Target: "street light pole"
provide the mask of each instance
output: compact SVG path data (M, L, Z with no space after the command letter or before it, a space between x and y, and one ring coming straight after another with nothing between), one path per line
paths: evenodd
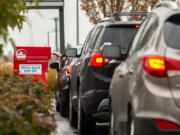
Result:
M65 40L64 35L64 30L65 32L64 23L64 7L60 7L59 10L60 15L59 13L60 22L59 20L60 24L59 22L60 30L60 51L63 55L65 52L65 42L64 38Z
M47 44L49 48L49 33L51 32L47 32L47 41L48 43Z
M58 17L54 18L55 24L55 40L56 50L58 53L58 40L57 42L58 38L58 34L57 36L58 33L57 24L58 26L57 21L58 23L58 18L56 18Z
M76 7L77 11L76 9L77 14L76 12L77 16L77 45L79 45L79 0L76 1L77 3L76 2L77 8Z

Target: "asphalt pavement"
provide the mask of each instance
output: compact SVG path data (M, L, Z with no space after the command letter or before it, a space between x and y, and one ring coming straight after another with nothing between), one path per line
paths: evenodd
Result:
M68 119L61 116L60 115L59 113L54 110L54 118L57 125L56 133L57 131L56 135L77 135L77 131L76 129L71 127L68 121ZM96 123L96 134L94 135L108 135L108 125L110 124L106 123Z

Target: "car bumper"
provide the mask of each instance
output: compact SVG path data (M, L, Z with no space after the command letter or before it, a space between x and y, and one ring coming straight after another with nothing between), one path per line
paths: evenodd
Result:
M87 94L86 92L85 94L81 96L81 102L83 109L85 113L91 113L89 114L96 113L98 112L98 108L101 103L103 100L108 98L108 90L90 90L90 92L89 90Z
M158 127L153 119L137 118L134 119L135 131L135 135L180 135L180 130L167 130L161 129Z

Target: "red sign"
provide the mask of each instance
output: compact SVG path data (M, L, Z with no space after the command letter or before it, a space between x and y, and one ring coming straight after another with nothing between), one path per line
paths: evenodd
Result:
M51 48L49 47L17 47L14 53L14 71L16 76L20 76L22 77L28 75L34 76L37 82L42 81L40 82L44 82L47 86L48 89L48 62L51 57Z

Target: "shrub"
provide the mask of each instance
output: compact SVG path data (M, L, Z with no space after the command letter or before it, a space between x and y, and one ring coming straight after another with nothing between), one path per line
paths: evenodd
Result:
M4 76L0 76L0 130L0 135L50 135L51 132L55 130L56 126L52 118L46 116L49 116L49 111L52 107L51 106L51 100L52 96L51 92L47 92L46 90L46 86L42 83L41 82L37 83L33 80L35 79L31 77L27 77L23 79L22 79L18 77L13 77L9 74L5 74Z
M57 80L58 82L57 75L57 70L49 69L48 72L48 90L53 92L54 93L55 93L55 89L56 90L58 86L57 87L58 83Z

